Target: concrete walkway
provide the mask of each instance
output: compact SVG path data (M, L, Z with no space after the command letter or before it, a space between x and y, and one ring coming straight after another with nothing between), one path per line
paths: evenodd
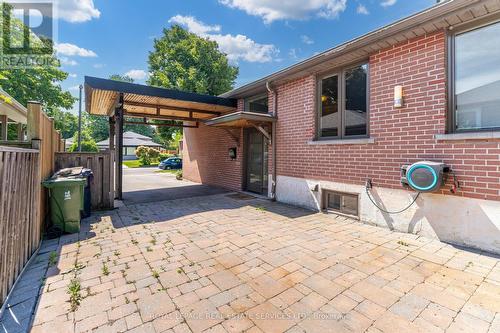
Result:
M159 173L159 168L129 168L123 170L124 177L123 188L123 200L125 204L132 204L153 202L178 199L226 193L226 190L219 188L196 183L185 180L181 181L177 180L173 173Z
M126 206L112 212L94 216L86 222L80 235L63 236L57 243L58 263L48 269L45 282L34 318L32 332L340 332L490 332L500 332L500 261L498 257L464 250L433 240L366 225L346 218L314 213L258 199L224 195L219 195ZM74 293L68 294L71 285Z

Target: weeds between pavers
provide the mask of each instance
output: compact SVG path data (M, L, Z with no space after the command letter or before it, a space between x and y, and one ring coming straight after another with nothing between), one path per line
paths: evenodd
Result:
M103 262L103 264L102 271L103 275L108 276L110 274L109 269L106 263Z
M72 312L76 311L82 299L81 293L81 286L80 281L78 278L73 278L68 286L68 293L70 296L70 307Z
M57 252L55 251L51 251L49 255L49 259L48 263L49 267L55 266L57 262Z

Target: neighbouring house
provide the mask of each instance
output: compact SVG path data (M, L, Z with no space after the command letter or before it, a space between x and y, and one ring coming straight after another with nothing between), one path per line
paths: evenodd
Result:
M136 154L136 150L139 146L143 146L153 148L160 150L163 146L154 142L150 137L136 133L132 131L128 131L123 133L123 158L126 160L132 160L137 159ZM109 138L103 141L96 143L100 150L105 150L109 148Z
M428 9L321 53L290 67L224 94L220 97L237 100L237 112L222 115L201 123L195 128L185 128L183 146L183 175L185 179L235 190L250 191L274 198L279 201L315 210L327 210L356 217L362 221L400 231L438 238L443 241L500 253L500 2L492 0L479 1L453 0L439 3ZM401 166L427 160L445 163L454 171L460 188L452 193L452 176L439 192L422 194L408 209L399 214L385 214L372 203L365 187L368 178L373 182L372 198L383 210L398 210L412 203L416 193L403 187L401 181Z

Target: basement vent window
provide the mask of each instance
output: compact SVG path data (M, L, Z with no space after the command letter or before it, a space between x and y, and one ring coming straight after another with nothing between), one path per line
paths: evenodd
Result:
M359 217L359 200L358 195L338 192L328 191L323 190L323 207L324 211L328 212L339 213L345 215Z

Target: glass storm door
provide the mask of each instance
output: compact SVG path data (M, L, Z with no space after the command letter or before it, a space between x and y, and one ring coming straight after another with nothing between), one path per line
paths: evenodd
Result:
M246 168L246 190L252 192L260 194L266 194L267 188L267 146L265 138L261 133L254 129L249 129L247 132L247 145Z

